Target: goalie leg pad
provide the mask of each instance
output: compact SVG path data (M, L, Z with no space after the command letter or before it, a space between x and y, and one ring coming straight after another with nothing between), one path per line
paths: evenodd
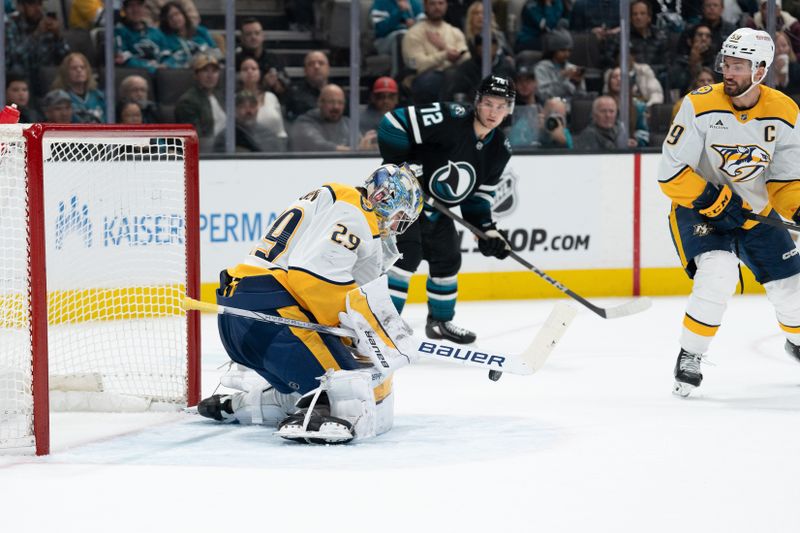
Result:
M276 434L284 438L298 442L319 443L341 443L348 442L354 438L363 439L373 437L391 429L393 422L393 395L391 391L391 380L386 380L378 388L373 388L374 383L371 373L367 371L337 371L330 372L321 378L322 384L320 388L303 396L296 404L302 409L299 413L282 421Z

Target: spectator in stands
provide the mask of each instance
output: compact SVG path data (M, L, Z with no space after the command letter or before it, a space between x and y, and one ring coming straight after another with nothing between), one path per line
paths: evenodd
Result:
M592 122L576 137L575 144L577 149L600 151L635 147L637 143L635 139L627 137L617 118L618 110L616 101L611 96L599 96L594 101L592 107Z
M482 34L476 34L470 42L470 58L453 68L446 71L438 100L455 101L464 104L472 104L475 96L475 91L483 78L482 73ZM495 34L493 32L491 46L491 56L492 60L491 73L506 78L513 78L515 74L513 62L510 57L503 54Z
M328 82L330 71L330 65L327 55L321 51L311 51L304 57L304 70L305 76L303 80L292 83L287 91L286 102L286 114L289 121L293 121L303 114L317 106L321 90Z
M20 112L19 123L27 123L42 122L42 117L37 110L29 106L30 102L30 93L28 80L22 73L9 72L6 77L6 84L5 101L7 105L15 104Z
M671 86L678 89L681 94L687 92L690 80L698 75L702 67L708 67L713 69L713 63L717 52L712 46L712 31L707 25L701 23L693 27L691 36L687 42L690 51L686 54L679 55L674 59L670 73Z
M627 130L629 134L636 142L636 146L644 147L649 145L650 135L648 123L648 113L646 103L641 99L637 97L635 87L635 78L633 78L630 85L631 89L629 95L629 121ZM606 71L603 92L604 95L610 96L615 100L618 110L621 108L621 70L619 66ZM620 120L619 113L616 120Z
M721 48L724 41L737 27L722 18L723 8L723 0L703 0L702 7L702 17L698 23L708 27L711 32L711 46L715 55ZM690 27L684 33L678 43L678 54L686 54L689 48L688 43L693 32L694 27Z
M620 32L620 15L619 0L575 0L570 14L569 25L570 31L579 32L591 31L601 43L606 39Z
M375 33L375 47L378 53L392 56L392 65L391 76L396 77L402 69L402 55L400 49L403 37L409 28L413 26L423 14L421 0L374 0L371 10L371 17Z
M170 60L170 54L164 34L157 28L147 25L147 9L145 5L145 0L123 0L124 15L115 28L116 54L115 62L119 65L136 68L145 68L152 74L158 69L167 67Z
M170 0L145 0L146 10L146 19L149 25L155 26L159 23L161 8ZM193 0L177 0L183 9L191 23L196 27L201 24L201 18L198 10Z
M655 74L650 66L646 64L636 62L631 54L629 57L629 70L631 95L640 100L648 107L655 104L663 103L665 99L663 89ZM609 76L613 73L613 69L608 69L604 74L604 87L608 87L608 82ZM619 60L615 63L619 64Z
M116 112L117 122L121 124L143 124L143 111L138 102L130 100L123 100L117 105Z
M516 38L515 51L530 50L543 50L543 36L549 31L556 29L559 21L564 17L564 6L562 0L529 0L525 5L521 14L521 26Z
M235 98L235 152L286 152L287 137L279 138L271 131L258 122L257 117L259 110L258 96L254 93L247 90L238 91ZM225 130L215 138L214 148L215 152L224 152L226 145Z
M149 99L149 86L147 80L141 76L137 75L131 75L124 78L121 82L119 88L118 102L126 101L131 101L136 102L142 111L143 121L144 124L159 123L159 118L158 109L155 103Z
M79 52L72 52L65 57L60 66L51 87L53 89L63 89L68 93L72 101L73 123L102 123L106 121L104 94L97 89L97 83L94 77L91 66L85 55Z
M370 131L377 131L378 126L384 115L397 107L399 98L399 89L395 79L385 76L377 79L373 84L370 95L370 101L366 109L360 115L360 131L362 135Z
M78 29L91 30L99 25L104 12L103 7L103 0L73 0L70 7L68 22L70 29Z
M424 4L426 19L419 22L409 29L403 40L402 49L405 64L416 72L416 76L410 86L415 103L429 103L437 100L444 76L443 71L469 59L470 55L464 34L456 27L444 21L444 17L447 11L447 0L425 0Z
M554 97L547 100L544 105L540 117L540 127L539 140L541 149L555 149L559 148L568 149L573 149L573 138L570 130L568 126L568 103L565 99L558 97Z
M175 1L169 1L162 7L160 15L160 29L165 37L165 48L170 51L169 66L175 68L189 68L194 57L198 54L205 54L213 56L220 60L222 59L222 53L206 28L202 25L194 26L181 5Z
M666 80L667 66L670 54L668 37L665 32L657 28L653 23L652 5L646 0L633 0L630 4L630 53L636 62L650 65L663 84ZM617 65L620 52L620 40L619 35L614 35L604 48L603 66L607 68Z
M264 46L264 38L262 24L256 18L247 18L241 23L240 32L241 45L236 51L236 65L240 64L244 57L252 57L256 59L263 78L262 82L265 89L275 94L279 99L283 98L290 84L290 80L286 72L284 61L277 55L267 52Z
M792 48L789 42L789 38L785 32L777 32L775 36L775 58L771 69L774 73L775 88L783 92L788 95L795 95L800 94L800 65L797 61L797 57Z
M466 17L464 27L464 34L468 44L473 42L476 35L482 34L483 20L483 5L481 1L474 1L467 9ZM492 13L491 22L491 30L492 38L496 40L498 48L498 53L510 57L512 56L512 51L503 33L499 30L494 13ZM476 55L472 50L471 55Z
M307 112L298 118L292 128L290 139L292 151L335 151L344 152L349 151L350 127L349 118L344 116L345 102L345 93L338 85L330 84L323 87L320 93L318 107ZM375 145L375 134L362 136L359 149L366 150Z
M694 90L704 86L716 83L714 72L710 67L702 67L690 84L689 91ZM673 106L671 120L674 119L678 112L681 104L685 96L683 96L677 100Z
M6 18L5 37L6 71L15 71L27 73L31 76L31 83L34 94L41 95L49 88L39 86L38 73L41 67L58 65L70 50L63 37L60 23L56 17L44 14L42 0L17 0L18 12Z
M213 139L225 128L226 114L215 93L220 77L220 64L214 56L198 55L193 62L196 84L180 97L176 104L175 113L176 122L195 125L200 142L201 150L208 150L213 143Z
M277 96L270 91L263 89L261 72L257 61L251 57L245 57L239 65L238 78L240 89L256 96L257 101L256 122L276 137L282 139L287 139L287 133L284 127L281 106Z
M782 31L788 33L793 50L796 55L800 55L800 21L787 12L781 9L781 0L776 0L776 33ZM747 22L747 26L755 29L766 30L766 15L767 7L766 0L759 0L759 10L752 19Z
M562 97L570 100L575 94L585 93L584 69L568 62L573 45L571 34L566 29L558 29L548 33L545 42L545 49L543 59L536 64L535 75L538 86L538 98L543 101L553 97Z
M72 100L65 90L57 89L47 93L41 101L41 105L45 118L45 122L50 123L67 124L72 123L73 112L72 109Z
M314 7L314 0L292 0L285 2L285 11L289 26L292 31L310 32L314 29L315 12Z

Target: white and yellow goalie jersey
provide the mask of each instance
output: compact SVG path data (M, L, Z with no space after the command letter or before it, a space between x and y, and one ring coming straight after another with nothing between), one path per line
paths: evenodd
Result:
M800 134L798 130L798 106L788 96L768 87L760 86L761 95L756 105L748 109L736 109L720 83L699 88L685 97L664 142L658 177L663 192L677 204L689 208L702 192L708 182L721 186L726 184L746 202L745 206L765 216L773 206L783 217L790 219L797 213L800 203ZM752 227L755 223L748 222L744 228Z
M269 274L275 277L303 308L311 312L320 324L331 325L338 324L338 312L344 311L347 292L379 277L383 269L384 253L376 215L357 189L348 185L329 183L301 197L279 215L257 246L253 248L242 263L227 270L231 276L241 278L249 276Z

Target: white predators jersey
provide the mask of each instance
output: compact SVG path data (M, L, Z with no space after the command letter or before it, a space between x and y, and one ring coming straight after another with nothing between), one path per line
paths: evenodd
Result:
M721 186L727 185L746 202L755 213L767 214L772 206L785 218L791 218L797 211L800 201L800 132L798 128L798 106L789 97L769 87L759 86L761 94L756 106L745 110L737 110L724 92L722 83L697 89L685 97L663 144L658 178L663 191L677 204L690 208L708 182Z
M234 277L271 274L287 289L304 308L312 312L319 322L325 324L338 324L338 312L343 311L346 292L381 276L383 265L383 251L376 215L369 204L353 186L331 183L312 191L293 203L278 217L257 246L252 249L242 264L227 270Z

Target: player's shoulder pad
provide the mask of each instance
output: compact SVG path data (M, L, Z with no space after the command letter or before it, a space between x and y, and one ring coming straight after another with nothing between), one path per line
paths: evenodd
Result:
M373 237L379 235L378 220L373 207L354 186L338 183L327 183L322 186L329 191L333 198L333 202L342 202L350 205L356 208L364 215L369 227L371 233Z
M794 100L780 91L766 86L761 86L761 93L760 112L758 118L764 119L769 118L777 119L785 123L790 127L795 127L800 109Z
M722 83L708 85L701 87L690 92L687 97L693 105L695 116L718 110L723 111L731 111L731 106L730 101L725 94Z
M468 114L468 110L465 106L458 103L450 102L445 102L443 105L444 109L448 111L449 115L453 118L458 119L465 118Z

